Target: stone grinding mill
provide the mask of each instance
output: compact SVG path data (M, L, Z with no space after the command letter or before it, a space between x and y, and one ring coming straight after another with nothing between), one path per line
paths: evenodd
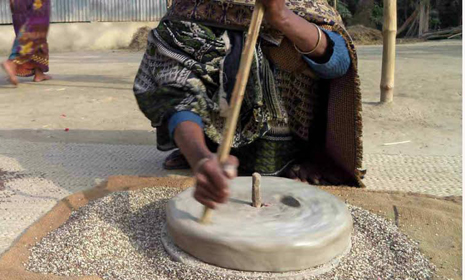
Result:
M352 219L349 211L344 203L332 195L315 187L288 179L269 177L262 177L261 199L263 203L260 208L252 206L251 177L237 177L230 185L231 194L229 202L218 207L209 224L198 223L203 206L193 198L193 188L188 189L169 201L167 208L167 231L170 238L175 245L201 261L218 266L235 270L269 272L282 272L302 270L325 264L349 251L351 245Z
M211 209L205 208L193 198L193 188L188 189L169 201L167 208L167 231L170 241L185 252L203 262L226 268L245 271L270 272L283 272L309 269L329 262L349 251L351 244L352 218L345 204L334 196L310 185L283 178L264 177L261 181L260 195L252 190L252 177L239 177L232 181L230 187L231 195L228 203L219 206L213 216ZM251 66L254 50L264 13L264 6L257 0L253 13L230 104L231 108L227 119L222 142L218 150L219 161L224 163L229 155L230 148Z

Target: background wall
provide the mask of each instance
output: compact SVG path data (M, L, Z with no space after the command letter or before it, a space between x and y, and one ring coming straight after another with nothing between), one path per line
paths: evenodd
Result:
M154 28L158 22L93 22L91 23L65 23L51 24L48 39L49 47L52 52L84 50L112 49L128 47L134 34L141 27L148 26ZM0 25L0 53L3 57L10 52L15 36L12 25Z
M51 22L92 22L96 21L103 22L113 22L158 21L166 12L166 0L75 0L51 0L52 7ZM11 23L11 14L8 0L0 0L0 24L4 24Z

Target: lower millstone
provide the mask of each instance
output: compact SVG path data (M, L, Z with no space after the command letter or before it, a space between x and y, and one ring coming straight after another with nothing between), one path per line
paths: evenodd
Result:
M288 179L272 177L263 177L260 190L263 207L258 208L252 207L252 177L240 177L233 180L230 185L231 195L228 203L221 205L214 211L211 223L206 225L198 223L204 207L192 198L193 188L187 190L170 200L167 207L167 231L175 244L189 254L207 263L226 268L248 271L277 272L293 271L307 269L330 262L349 250L352 227L352 218L345 204L334 196L315 187Z

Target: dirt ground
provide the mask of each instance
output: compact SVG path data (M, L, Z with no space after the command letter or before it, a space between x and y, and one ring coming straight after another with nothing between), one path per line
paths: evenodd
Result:
M50 63L54 80L43 83L32 83L29 78L20 79L24 82L17 88L10 87L1 73L0 81L0 137L24 139L35 141L58 141L84 143L133 144L155 144L154 134L147 119L140 112L132 94L132 84L142 56L142 52L118 51L87 51L89 52L52 53ZM375 153L421 155L461 155L461 122L462 86L461 75L461 41L451 40L398 46L396 82L394 103L389 105L378 105L382 50L381 46L358 46L360 76L362 81L364 128L364 144L366 153ZM390 143L409 141L411 142L395 145L384 145Z
M132 93L132 83L143 54L143 52L120 51L86 51L67 53L51 53L51 74L55 80L42 83L32 83L30 78L21 78L22 83L17 89L5 82L5 76L0 71L0 139L13 139L37 142L93 143L143 145L155 145L155 135L148 120L140 113ZM366 154L447 155L461 155L462 145L462 42L452 40L398 45L396 81L394 103L387 105L379 105L379 87L381 72L382 46L358 46L360 78L362 83L364 128L364 146ZM445 244L440 253L453 252L448 256L436 255L445 262L435 262L446 270L457 267L461 254L460 248L450 249L449 243ZM407 223L404 229L420 240L423 232ZM431 224L436 231L430 231L436 235L445 224ZM459 222L454 231L460 240L461 227ZM461 273L457 270L449 276L455 277ZM414 200L409 205L416 205ZM431 208L424 206L425 211Z
M461 279L462 217L461 207L462 203L461 197L452 197L440 198L423 195L391 192L376 192L351 188L331 187L323 187L323 189L337 196L349 204L361 207L386 218L392 221L407 235L417 241L422 251L436 266L436 276L432 279ZM36 223L29 228L26 232L13 246L11 250L0 258L0 269L8 279L61 280L71 278L42 274L37 274L26 271L23 264L28 259L29 253L28 248L47 234L66 222L72 210L82 207L90 201L104 196L114 191L131 190L160 186L179 188L186 188L193 185L192 179L170 178L145 178L134 176L113 176L107 182L87 191L73 194L60 202L49 212ZM88 277L71 277L77 280L96 280L102 278L95 276Z
M362 82L365 150L368 153L375 153L429 155L461 155L462 136L462 74L461 70L462 58L461 52L462 46L460 41L441 41L398 46L396 70L396 79L394 103L386 106L379 106L379 86L381 71L381 47L376 46L359 48L360 63L359 67ZM404 141L412 141L405 144L387 146L383 144Z
M433 279L462 279L462 197L453 197L439 198L431 196L398 192L373 192L350 188L331 187L323 189L337 196L352 205L356 205L361 207L386 218L393 222L406 234L411 238L417 241L421 250L435 265L437 276Z

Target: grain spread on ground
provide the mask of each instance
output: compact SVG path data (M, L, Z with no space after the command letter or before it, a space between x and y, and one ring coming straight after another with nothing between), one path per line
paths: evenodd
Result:
M28 270L39 273L46 273L67 276L80 276L97 275L106 280L159 279L225 279L238 280L254 278L259 279L272 279L281 275L281 279L400 279L430 279L434 272L434 268L418 249L418 244L407 237L392 223L363 209L349 205L354 223L351 251L332 270L317 276L313 275L311 270L284 274L256 273L235 271L214 267L207 264L193 266L173 261L166 252L162 244L163 229L165 222L165 207L168 200L181 191L173 188L147 188L142 190L113 193L103 198L91 202L72 213L68 221L32 247L29 262L25 264Z

